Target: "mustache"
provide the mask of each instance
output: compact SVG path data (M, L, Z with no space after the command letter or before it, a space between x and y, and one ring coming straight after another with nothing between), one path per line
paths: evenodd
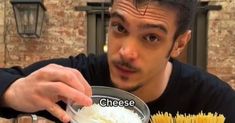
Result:
M124 67L133 71L139 71L141 70L137 67L133 65L129 62L122 60L113 60L113 64Z

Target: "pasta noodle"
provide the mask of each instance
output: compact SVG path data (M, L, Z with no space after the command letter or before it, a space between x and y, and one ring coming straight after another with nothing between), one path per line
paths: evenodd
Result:
M216 114L208 113L209 114L202 113L202 112L196 115L189 115L183 114L185 115L177 113L175 117L174 117L169 113L167 113L167 112L163 114L164 113L158 112L160 113L157 113L151 116L150 123L224 123L225 119L225 117L221 114L214 113Z
M162 114L164 113L158 113L152 116L151 117L150 122L153 123L173 123L173 119L172 115L166 112L167 113Z

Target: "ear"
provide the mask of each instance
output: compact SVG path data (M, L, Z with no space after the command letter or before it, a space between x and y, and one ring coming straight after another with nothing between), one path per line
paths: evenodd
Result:
M184 49L191 38L191 34L192 36L191 31L192 30L189 30L179 36L178 37L175 42L173 48L171 52L171 57L175 58L176 57L180 55Z

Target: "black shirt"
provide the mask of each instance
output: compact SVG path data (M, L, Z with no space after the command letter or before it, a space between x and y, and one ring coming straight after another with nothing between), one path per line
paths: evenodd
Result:
M193 66L181 63L173 59L172 58L173 69L170 78L169 82L163 94L156 100L147 103L152 114L159 112L167 112L175 115L177 112L183 114L197 114L201 112L201 111L205 113L210 112L214 113L216 112L222 114L226 117L226 123L235 123L235 91L226 83L222 81L215 76L208 73ZM7 69L0 69L0 84L1 82L0 91L0 95L2 95L10 84L14 82L18 78L26 76L38 69L51 63L59 64L65 66L74 68L79 70L90 84L93 85L112 86L108 68L107 57L106 55L98 56L91 55L87 56L80 54L79 56L73 57L43 61L33 64L23 69L16 67L11 68ZM17 114L22 113L6 108L0 108L0 115L4 117L16 117ZM58 122L58 119L52 116L46 111L39 111L41 112L36 112L36 114ZM58 102L65 110L66 105L62 102Z

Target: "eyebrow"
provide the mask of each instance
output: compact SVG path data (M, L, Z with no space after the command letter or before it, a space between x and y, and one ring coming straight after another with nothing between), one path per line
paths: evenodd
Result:
M141 28L145 29L154 28L158 28L159 29L166 34L168 33L167 29L165 28L166 27L160 24L144 24Z
M152 24L149 23L148 24L144 24L144 25L140 27L143 29L155 28L159 29L166 34L168 33L167 29L165 28L166 27L160 24L154 24L150 23ZM118 18L122 20L120 21L126 22L126 21L125 17L118 12L116 11L112 12L111 11L110 17L113 18Z
M126 22L126 21L123 15L122 16L119 12L115 11L116 12L111 12L110 17L113 18L119 18L120 19L124 22Z

